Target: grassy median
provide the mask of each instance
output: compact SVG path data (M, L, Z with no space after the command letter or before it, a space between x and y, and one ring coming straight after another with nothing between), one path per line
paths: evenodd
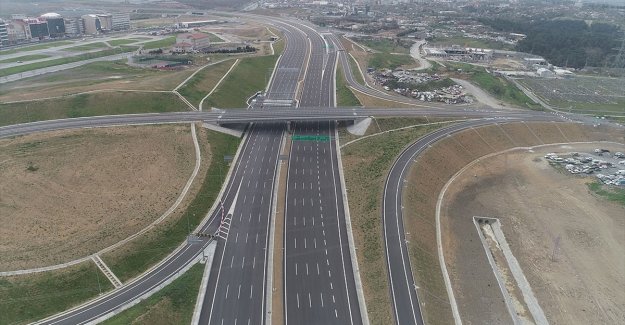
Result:
M87 300L112 289L112 285L92 261L87 261L74 266L59 270L33 274L7 277L0 277L0 324L23 324L38 320L70 308Z
M336 78L336 97L338 106L361 106L361 103L351 90L347 86L343 71L343 69L340 65L337 67Z
M188 110L187 106L173 93L151 93L129 92L108 92L100 93L85 94L45 100L0 104L0 126L45 120L67 118L119 114L168 112Z
M147 299L115 316L103 322L104 325L147 324L190 324L192 319L194 309L204 269L204 265L198 263L192 267L180 277Z
M134 51L137 48L129 47L122 47L120 48L110 49L89 53L68 57L49 60L33 63L16 66L0 70L0 77L22 73L28 71L60 65L82 61L118 54L130 52Z
M239 63L231 72L211 96L209 96L205 102L205 107L232 108L243 108L247 107L247 99L258 91L263 91L269 81L277 59L279 55L277 51L275 55L244 58Z
M205 136L198 135L200 144L204 146L209 143L209 150L211 157L209 166L204 179L196 179L196 182L201 181L201 187L194 198L190 198L191 202L187 206L186 210L177 218L168 219L143 235L111 252L104 254L102 258L122 282L126 281L144 272L150 267L163 259L184 241L190 230L195 229L206 215L217 198L224 181L230 165L224 161L224 156L234 156L240 142L239 138L217 132L206 130Z
M235 62L234 60L228 60L207 67L200 71L183 86L177 91L183 96L193 104L193 105L198 106L202 99L209 93Z

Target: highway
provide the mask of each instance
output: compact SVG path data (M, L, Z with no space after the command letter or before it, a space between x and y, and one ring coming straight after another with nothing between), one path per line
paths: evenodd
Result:
M292 134L287 177L284 235L284 324L362 324L345 225L345 218L337 155L334 121L296 122L291 125ZM330 51L327 42L315 31L298 24L310 43L310 53L301 96L296 112L311 111L305 107L334 107L334 90L336 51Z
M215 258L216 262L211 269L198 324L264 324L271 313L266 304L267 281L274 275L268 273L268 254L274 254L269 248L269 237L279 158L286 123L272 123L253 124L244 145L244 149L237 165L237 171L241 172L240 182L235 175L232 181L234 185L239 184L237 191L228 211L218 230L218 245ZM279 25L284 32L287 44L283 53L276 64L275 70L270 80L264 100L251 106L250 112L254 112L260 116L265 115L276 105L290 107L295 103L297 86L304 69L305 53L308 44L300 31L287 25Z
M222 197L223 211L216 208L201 227L200 232L220 234L217 250L200 319L200 324L264 324L267 312L265 299L267 272L268 236L277 166L286 121L295 121L292 129L295 135L321 136L316 140L293 141L289 160L287 200L285 223L285 321L295 323L358 324L362 322L356 294L347 241L336 153L335 120L354 120L371 116L462 116L476 118L503 116L515 120L559 120L557 115L532 112L497 112L480 110L431 108L419 110L409 109L394 109L328 108L334 105L334 71L336 52L326 53L325 41L315 32L306 28L299 29L276 20L274 24L284 30L289 44L279 61L267 92L267 98L295 102L299 85L301 96L297 107L281 108L276 105L265 105L248 110L226 110L211 112L188 112L88 117L27 123L0 127L0 138L57 130L124 125L203 122L222 124L256 122L250 127ZM206 238L194 243L185 243L158 265L136 280L87 304L44 320L42 324L79 324L91 322L126 305L146 293L159 288L190 265L210 242ZM310 55L305 54L310 45Z

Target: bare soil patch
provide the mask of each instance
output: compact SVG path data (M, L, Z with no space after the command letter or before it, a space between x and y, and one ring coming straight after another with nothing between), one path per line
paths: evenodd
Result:
M449 324L453 321L441 272L436 244L436 231L435 212L438 195L449 178L470 162L485 155L518 146L528 146L538 143L549 142L562 143L572 141L624 141L622 130L608 128L603 126L590 127L569 123L523 123L515 125L494 125L466 130L436 143L419 157L411 168L408 185L404 193L404 220L413 271L423 305L422 308L426 322L432 324ZM451 231L447 218L442 218L441 222L447 267L454 287L459 276L464 275L469 276L476 289L468 294L458 288L454 290L463 321L470 324L497 323L511 323L495 280L490 268L480 269L488 264L473 224L469 222L458 228L463 235L469 228L475 236L462 241L460 235ZM465 251L459 255L456 249L461 246Z
M53 132L26 136L14 139L0 140L0 219L0 271L37 267L66 262L93 253L135 233L159 217L176 199L195 166L195 155L189 126L151 126L97 129Z
M454 183L447 196L442 218L447 219L449 228L444 237L454 239L446 246L448 267L452 270L452 282L460 304L462 317L469 324L500 322L509 322L501 296L472 223L472 216L487 216L500 218L505 235L549 321L555 324L589 324L593 323L616 324L625 319L625 221L625 207L592 195L585 184L593 179L572 176L553 169L543 157L546 152L592 151L597 144L573 144L541 148L532 152L518 151L502 154L485 160L466 170ZM623 151L623 146L601 144L609 149Z

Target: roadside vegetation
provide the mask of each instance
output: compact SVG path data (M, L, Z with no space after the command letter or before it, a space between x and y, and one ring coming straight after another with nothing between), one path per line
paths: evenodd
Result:
M34 274L6 277L0 277L0 324L22 324L32 322L65 310L84 301L111 290L113 286L93 262L89 261L65 269Z
M358 63L357 63L353 57L349 56L348 59L350 67L355 81L364 86L365 84L363 77L360 71Z
M0 55L6 55L18 53L23 52L32 51L62 46L71 44L75 43L72 41L55 41L51 42L48 42L41 44L29 46L21 47L5 50L0 51Z
M177 91L183 96L193 104L193 105L198 106L201 101L214 87L223 76L230 68L234 64L235 60L227 60L210 66L209 66L200 71L183 86Z
M336 94L337 106L361 106L361 104L357 97L356 97L348 86L347 86L342 67L340 65L337 67L336 78Z
M166 48L174 45L176 41L176 37L171 36L173 37L169 37L159 40L147 42L143 44L143 49L149 50L151 49Z
M612 187L608 187L600 183L595 181L596 182L588 183L587 185L590 191L597 195L606 199L609 201L615 202L621 205L625 205L625 189L621 188Z
M0 126L45 120L67 118L119 114L144 113L171 112L188 110L187 106L174 93L149 93L127 92L107 92L105 93L94 93L44 100L0 104Z
M0 69L0 77L16 74L28 71L60 65L108 56L135 51L135 48L129 47L120 47L122 48L109 49L91 53L87 53L75 56L68 57L21 65L4 69Z
M275 49L275 55L252 57L242 59L215 91L212 95L208 97L204 103L205 107L232 108L243 108L247 107L247 99L258 91L264 91L269 80L280 52Z
M117 46L135 43L139 40L133 39L113 39L115 40L110 40L106 42L112 46Z
M383 244L381 217L381 202L385 179L394 161L406 145L439 127L440 126L422 126L383 134L350 144L342 149L347 191L352 222L364 292L371 324L385 324L392 323L394 319L392 315ZM405 126L405 122L395 119L379 120L385 128L397 125ZM427 121L419 119L411 119L412 124L421 124ZM373 122L368 129L375 130L376 126Z
M483 48L503 50L513 50L515 46L508 44L492 40L484 39L477 39L468 37L458 36L451 37L447 37L435 38L427 43L430 45L441 46L446 46L457 45L465 47L478 48Z
M107 45L103 42L95 42L93 43L89 43L71 47L63 49L66 51L74 51L78 52L82 51L86 51L103 48L107 47Z
M358 39L357 42L373 50L374 50L386 53L395 53L410 54L410 48L408 48L399 43L389 39Z
M0 63L12 63L20 61L24 62L26 61L30 61L42 59L50 57L48 56L50 55L38 54L34 54L32 55L28 55L16 57L10 59L0 60Z
M179 218L167 220L145 234L113 251L103 255L102 258L119 279L124 282L142 273L168 255L185 240L190 231L196 228L208 212L213 203L217 198L230 166L223 158L227 156L234 156L240 142L239 138L206 129L204 137L201 132L198 136L201 144L208 143L211 156L210 163L204 179L195 181L201 181L200 189Z
M393 70L401 66L414 64L414 60L408 55L397 55L386 53L374 53L370 55L368 62L368 66L377 70L382 69L389 69Z
M198 263L177 279L147 299L115 316L101 323L105 325L148 324L190 324L192 319L194 309L203 274L204 265Z

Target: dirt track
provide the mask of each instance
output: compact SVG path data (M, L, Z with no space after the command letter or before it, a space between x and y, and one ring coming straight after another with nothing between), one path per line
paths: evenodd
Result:
M85 256L110 245L138 231L157 218L174 202L192 172L195 162L195 156L189 126L183 125L113 128L47 133L0 141L0 228L0 270L4 271L44 266L60 263Z
M625 207L616 203L610 203L591 194L585 184L593 179L575 177L552 168L542 157L548 152L592 151L597 145L569 145L544 148L531 152L523 151L500 155L486 160L465 171L455 182L449 194L445 212L454 242L449 248L449 263L454 271L455 287L465 309L467 323L494 322L509 322L504 313L482 313L478 307L488 300L501 304L497 286L489 274L489 267L472 221L473 216L499 217L505 235L550 323L557 324L615 324L625 319L625 258ZM601 146L622 151L624 146ZM471 302L476 295L480 296L479 303Z

